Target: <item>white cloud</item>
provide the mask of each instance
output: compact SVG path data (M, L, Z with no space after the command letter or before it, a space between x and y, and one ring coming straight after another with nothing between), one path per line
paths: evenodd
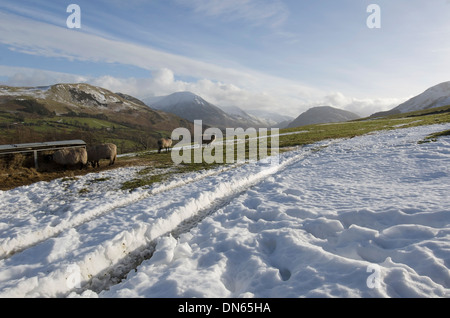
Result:
M351 97L346 96L340 92L335 92L325 96L323 100L323 105L339 108L353 112L363 117L368 116L376 112L389 110L397 106L406 100L408 98L372 98L374 99L367 98L363 99Z

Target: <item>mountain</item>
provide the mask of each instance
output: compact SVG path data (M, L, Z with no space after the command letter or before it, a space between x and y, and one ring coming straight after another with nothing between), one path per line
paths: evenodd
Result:
M182 118L184 118L192 122L195 120L202 120L203 124L207 126L216 127L221 129L230 128L236 128L241 127L245 129L249 127L256 127L254 128L266 127L267 123L254 116L248 114L237 107L231 107L222 109L208 102L198 95L186 91L184 92L177 92L162 98L157 98L153 97L152 99L157 101L147 105L152 108L162 110L166 112L172 113Z
M142 99L142 103L143 102L148 106L149 106L157 102L166 97L167 96L150 96Z
M122 98L126 100L130 101L136 104L138 104L142 106L146 106L146 104L141 100L133 96L118 92L114 93L116 94Z
M114 140L123 143L123 150L137 150L156 145L156 140L161 134L168 135L174 129L180 127L193 128L193 124L173 114L151 109L141 101L131 96L112 92L103 88L85 84L57 84L52 86L38 87L18 87L0 86L0 143L8 142L12 143L50 141L70 137L78 139L82 136L93 141ZM28 131L26 139L23 134L16 133L11 129L12 125L21 126L21 131Z
M269 127L284 128L286 128L290 122L292 122L295 118L290 116L281 114L279 113L264 111L258 109L254 109L252 110L247 110L247 113L251 114L258 117L259 118L261 118L267 122Z
M446 82L443 82L428 89L422 93L412 98L392 109L388 111L375 113L370 117L379 117L396 114L428 109L433 108L450 105L450 81Z
M242 126L258 128L268 128L272 126L273 122L249 113L236 106L223 106L220 108L228 114L234 117L235 120L240 122Z
M166 112L171 113L188 120L192 122L195 120L202 120L204 125L212 126L220 128L232 127L234 123L232 118L219 108L201 98L201 97L190 92L177 92L160 99L158 102L148 105L152 108L162 110Z
M288 125L288 128L292 128L306 125L324 123L343 122L360 118L359 116L351 112L335 108L328 106L320 106L311 108L299 116L293 121Z

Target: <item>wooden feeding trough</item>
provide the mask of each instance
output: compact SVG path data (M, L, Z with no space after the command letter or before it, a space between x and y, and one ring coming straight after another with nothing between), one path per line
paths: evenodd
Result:
M86 143L82 140L68 140L66 141L58 141L50 142L32 143L16 144L4 145L0 145L0 156L8 155L21 154L25 154L29 153L34 155L34 164L36 169L38 169L38 152L45 151L54 151L65 148L86 148Z

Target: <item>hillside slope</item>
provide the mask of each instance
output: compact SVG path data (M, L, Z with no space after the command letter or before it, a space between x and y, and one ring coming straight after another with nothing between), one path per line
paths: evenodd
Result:
M450 81L446 82L443 82L428 89L422 93L412 98L392 109L388 111L375 113L370 117L379 117L383 116L392 115L422 110L444 106L450 105Z
M288 125L288 128L298 127L313 124L343 122L351 120L358 119L359 116L351 112L335 108L328 106L320 106L311 108L297 117L297 118Z
M151 147L156 147L156 139L163 135L168 135L174 129L180 127L193 128L192 123L173 114L151 109L139 100L131 96L114 93L106 89L86 84L57 84L52 86L42 87L16 87L0 86L0 115L2 124L0 128L0 143L37 142L41 141L58 140L71 137L92 139L97 142L103 142L107 140L123 141L123 151L127 150L131 151Z

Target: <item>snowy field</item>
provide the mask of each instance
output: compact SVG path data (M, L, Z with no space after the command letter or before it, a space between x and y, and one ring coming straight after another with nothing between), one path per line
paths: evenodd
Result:
M324 141L281 154L278 166L264 160L254 164L227 166L213 170L176 176L165 182L131 191L119 190L123 182L133 179L142 167L122 168L71 179L60 179L0 192L0 297L247 297L268 298L309 297L450 297L450 137L442 137L436 142L417 144L429 134L450 129L450 124L385 131L350 139Z

